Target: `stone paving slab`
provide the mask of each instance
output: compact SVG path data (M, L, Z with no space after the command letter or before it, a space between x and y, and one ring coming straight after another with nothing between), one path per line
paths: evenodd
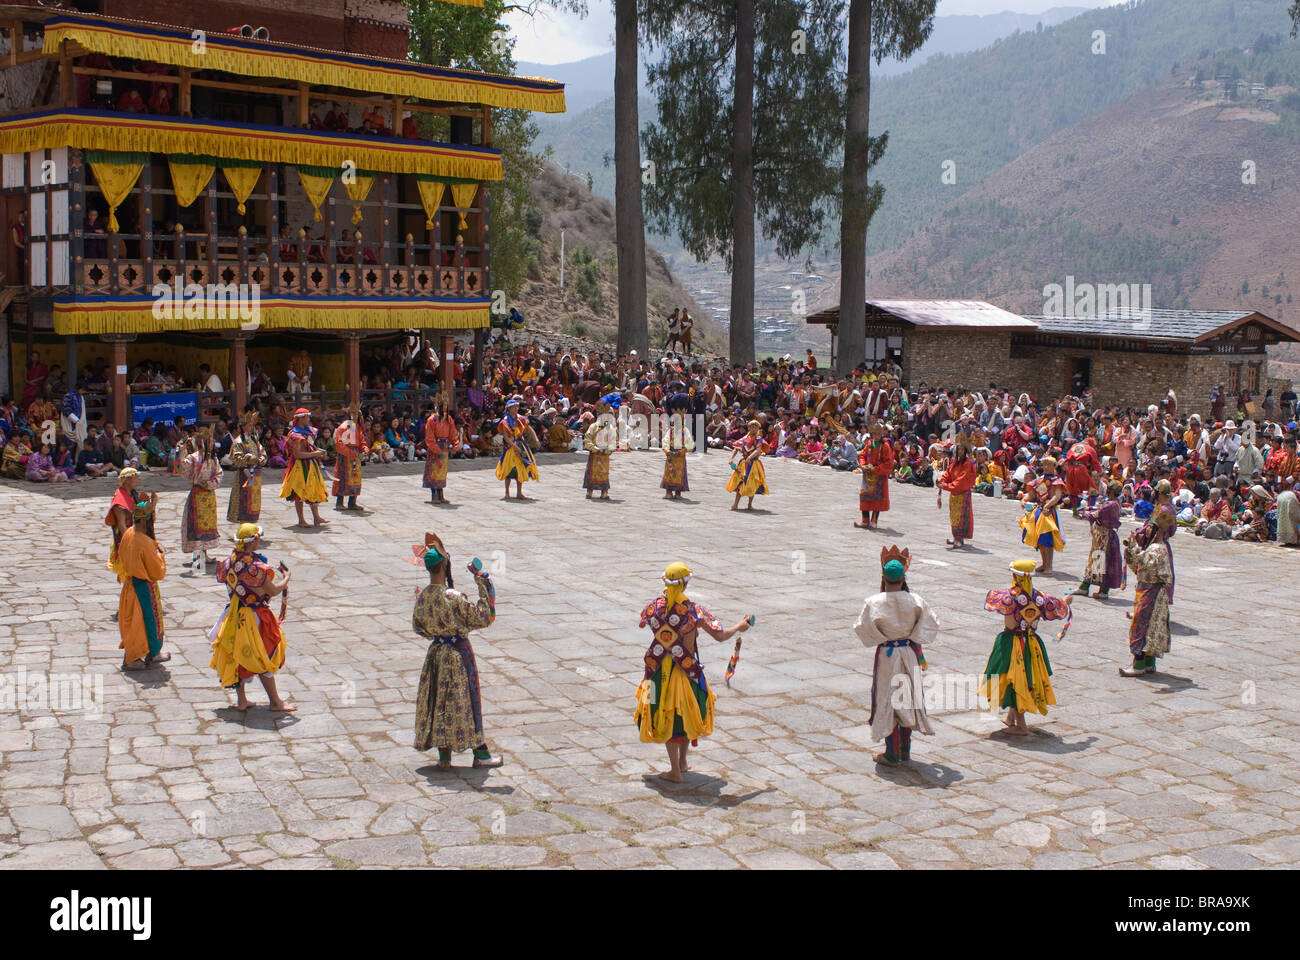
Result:
M581 457L543 455L534 503L505 502L487 463L453 463L449 508L430 507L415 464L367 470L364 517L332 512L328 529L300 532L268 476L263 519L270 556L294 567L281 690L301 706L297 715L237 714L210 669L206 632L225 604L222 586L183 570L178 528L184 488L174 477L148 476L144 486L161 491L158 527L172 570L162 588L172 660L166 669L123 675L114 622L118 589L104 565L110 538L102 522L112 484L85 483L58 490L0 483L7 563L0 567L0 684L0 819L0 867L283 868L457 867L942 869L976 867L1201 869L1300 865L1300 651L1295 647L1297 555L1271 547L1175 537L1177 585L1172 652L1152 679L1122 679L1131 591L1105 603L1080 598L1068 637L1050 645L1058 703L1023 741L1002 737L998 719L967 696L1001 623L981 608L986 589L1008 586L1007 562L1022 556L1014 504L977 498L974 549L945 551L946 512L934 509L934 491L894 486L882 533L855 530L856 477L787 461L768 462L772 495L753 513L729 513L724 456L692 458L688 502L661 500L659 455L634 452L613 458L613 504L584 500ZM498 621L475 636L489 740L507 761L500 770L435 770L436 758L412 750L414 699L426 645L410 630L410 606L424 573L403 560L427 528L438 531L460 566L478 554L498 582ZM690 593L727 623L756 613L732 687L721 685L730 646L701 648L718 694L716 734L701 743L682 786L654 780L664 749L638 742L631 714L647 633L637 628L638 610L657 594L662 567L681 558L696 571ZM877 589L879 548L895 541L913 550L909 584L937 608L942 633L925 652L943 700L933 706L934 737L916 736L911 768L879 769L870 759L870 656L851 631L864 596ZM1059 574L1036 582L1052 594L1073 589L1086 557L1087 525L1066 516ZM91 704L69 700L73 674L92 691ZM68 675L52 693L65 698L50 710L51 674Z

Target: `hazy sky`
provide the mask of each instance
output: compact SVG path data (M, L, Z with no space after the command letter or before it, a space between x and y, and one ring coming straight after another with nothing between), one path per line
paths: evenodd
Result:
M545 12L533 18L517 13L506 17L516 40L514 54L516 60L550 64L571 62L613 50L613 17L611 0L588 0L589 15L581 21L569 14ZM962 0L939 0L938 15L985 14L1006 11L1036 13L1059 6L1098 7L1108 5L1118 0Z

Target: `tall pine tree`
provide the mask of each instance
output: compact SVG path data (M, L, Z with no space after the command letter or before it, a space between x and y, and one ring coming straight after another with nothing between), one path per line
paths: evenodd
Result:
M642 133L644 152L657 174L643 197L647 222L655 233L674 233L698 261L721 255L732 274L730 358L736 364L754 360L754 250L756 226L784 258L812 248L824 233L839 180L838 156L843 112L841 3L832 0L792 0L758 3L753 0L642 0L643 25L649 47L660 55L647 71L657 102L657 119Z
M869 135L870 63L873 56L878 64L886 55L905 60L922 45L932 30L936 0L850 0L848 19L848 69L843 148L843 166L841 196L841 288L836 366L839 373L850 373L865 357L866 237L869 224L883 197L883 185L869 183L869 172L887 147L887 132L876 138Z
M615 208L618 271L618 319L617 350L622 355L635 349L644 355L648 347L645 234L642 201L642 176L639 141L638 0L614 0L615 18Z

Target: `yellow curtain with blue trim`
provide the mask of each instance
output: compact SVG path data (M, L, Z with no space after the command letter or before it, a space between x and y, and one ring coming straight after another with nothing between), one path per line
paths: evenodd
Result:
M237 212L241 215L246 214L246 203L259 182L263 169L263 165L259 163L245 163L222 161L222 173L237 202Z
M179 155L167 157L174 194L177 203L181 208L189 207L206 188L215 170L215 166L202 158Z
M478 190L479 184L475 182L453 182L450 186L454 206L459 210L459 229L463 231L468 227L466 216L467 210L473 206Z
M344 182L349 198L355 205L351 221L354 225L360 223L363 218L360 204L364 202L372 189L375 178L373 174L364 174L357 170L351 183L346 178Z
M86 158L101 192L110 207L107 228L110 233L116 233L120 227L115 215L116 208L127 198L134 187L142 171L148 155L140 153L101 151L88 151Z
M432 230L434 226L434 221L441 203L447 185L443 180L421 177L417 177L417 184L423 207L426 214L426 229Z
M332 168L303 165L298 165L296 168L307 197L313 208L313 222L320 222L323 220L320 208L328 197L336 171Z

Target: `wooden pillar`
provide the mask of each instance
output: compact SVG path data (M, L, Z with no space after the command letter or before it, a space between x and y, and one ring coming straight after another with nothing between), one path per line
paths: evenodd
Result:
M361 382L359 348L360 336L355 333L345 334L345 366L349 405L360 403L361 397Z
M143 265L143 290L151 291L154 283L153 230L152 156L148 158L142 169L139 182L140 190L138 201L140 238L139 245L139 257Z
M77 340L75 336L67 336L65 339L65 367L68 376L68 380L70 388L75 386L77 378L78 366L78 359Z
M390 260L390 232L391 176L385 175L380 177L380 200L381 208L380 215L381 225L379 259L381 266L380 272L381 278L381 294L386 295L390 294L391 288L390 282L391 274L390 268L392 264ZM411 293L407 288L406 293Z
M233 340L230 355L229 381L232 385L234 414L236 421L241 416L247 405L248 389L247 377L246 338L242 336L236 335Z
M310 88L307 83L301 82L298 85L298 127L302 129L308 128L310 124Z
M179 101L178 108L180 117L191 118L192 108L192 87L191 83L192 73L192 68L182 66L179 71L180 80L179 87Z
M454 348L454 342L451 336L444 334L441 338L441 348L440 369L442 390L445 408L450 411L455 409L455 386L453 374Z
M112 357L112 409L113 423L116 428L130 430L133 424L127 392L127 343L123 340L115 340L113 344Z

